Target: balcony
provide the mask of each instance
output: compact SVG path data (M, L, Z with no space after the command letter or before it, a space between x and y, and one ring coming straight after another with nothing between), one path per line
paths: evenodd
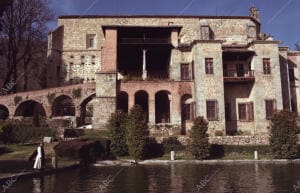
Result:
M120 44L145 44L152 45L150 44L155 45L166 45L171 44L171 42L170 38L120 38Z
M224 70L224 83L251 83L255 82L255 77L254 70L244 71L228 70Z

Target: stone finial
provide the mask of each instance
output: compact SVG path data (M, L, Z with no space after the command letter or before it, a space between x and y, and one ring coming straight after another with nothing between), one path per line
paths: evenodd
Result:
M250 10L250 17L251 17L257 20L258 21L260 21L260 11L253 5L251 5Z

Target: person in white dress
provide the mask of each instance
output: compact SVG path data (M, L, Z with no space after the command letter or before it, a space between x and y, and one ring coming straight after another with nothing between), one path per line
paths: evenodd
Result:
M37 148L37 153L36 158L34 163L34 167L32 168L37 169L39 170L43 168L43 153L44 149L43 148L43 144L41 143Z

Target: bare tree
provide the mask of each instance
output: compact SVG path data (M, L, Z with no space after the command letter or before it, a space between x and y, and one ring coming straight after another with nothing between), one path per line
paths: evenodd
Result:
M30 74L35 74L35 77L39 77L39 74L32 73L36 70L45 66L47 45L46 41L47 33L47 23L52 20L53 16L52 11L48 7L46 0L12 0L12 2L6 10L3 15L1 37L3 54L5 62L3 62L1 68L5 70L3 86L12 81L16 81L23 76L23 89L27 90L28 79ZM16 87L14 87L13 92L17 92ZM43 70L39 71L43 73Z

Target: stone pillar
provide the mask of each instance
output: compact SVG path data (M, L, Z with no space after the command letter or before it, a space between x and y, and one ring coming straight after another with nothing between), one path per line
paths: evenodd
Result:
M155 94L149 94L149 123L151 124L155 124Z
M143 80L147 79L147 75L146 64L146 54L147 50L145 49L141 50L143 51L143 72L142 76Z
M128 93L128 112L129 112L131 108L135 105L135 98L134 93Z
M175 48L178 47L178 29L173 29L171 33L171 42L172 44Z

